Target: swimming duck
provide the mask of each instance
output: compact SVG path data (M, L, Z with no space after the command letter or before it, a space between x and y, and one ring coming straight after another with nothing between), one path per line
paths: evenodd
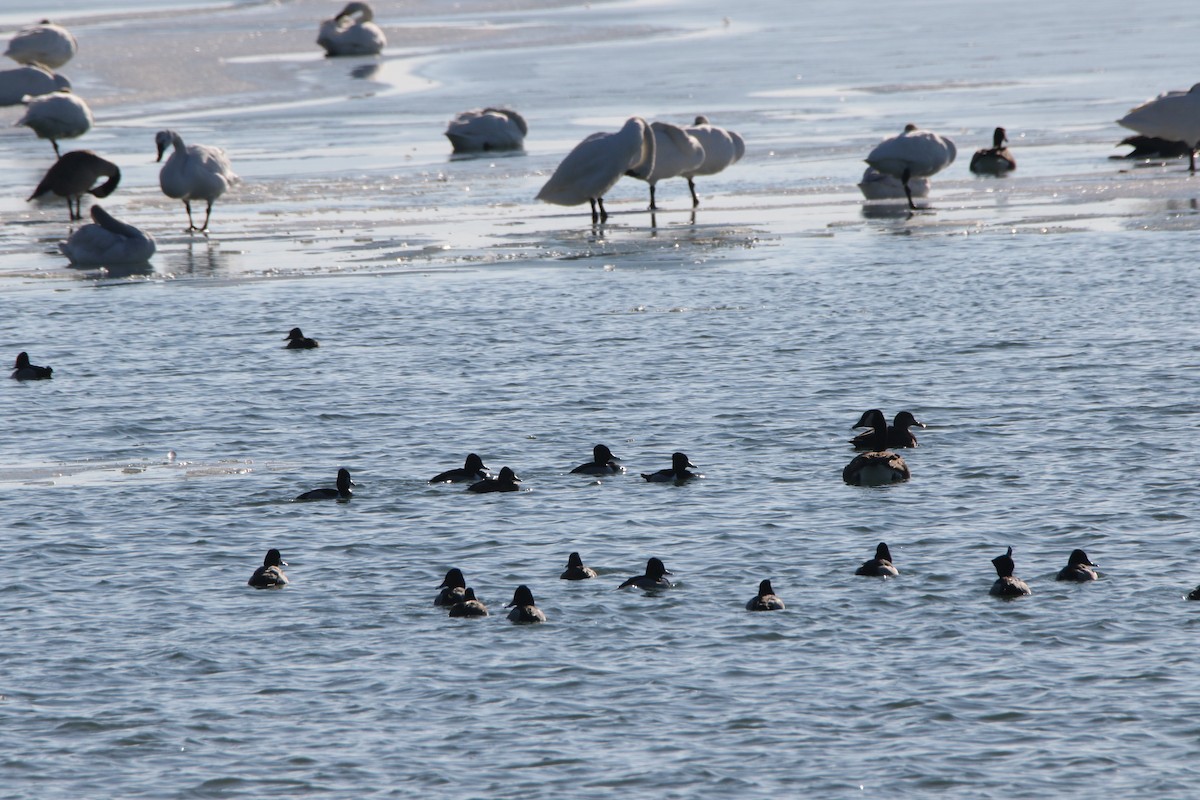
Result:
M315 339L304 336L301 329L297 327L290 330L285 339L288 343L284 349L311 349L319 347L319 342Z
M89 150L70 151L60 156L48 170L32 194L27 199L27 203L50 193L67 199L70 220L82 219L81 204L83 194L89 193L99 198L107 197L116 189L122 175L116 164L101 157ZM96 186L97 181L102 178L108 178L103 184Z
M76 229L67 240L59 243L60 250L74 266L81 267L145 263L156 253L156 243L153 237L134 226L120 221L113 217L98 204L93 204L89 212L93 222Z
M882 577L893 577L899 575L899 571L892 562L890 551L886 543L880 542L877 546L874 558L864 562L854 573L859 576Z
M543 623L547 620L544 612L536 606L531 590L525 585L519 585L515 590L512 601L506 607L512 609L508 615L508 620L514 623L523 624Z
M652 557L647 562L645 574L628 578L617 588L622 589L632 586L647 591L670 588L675 585L664 576L672 574L658 558Z
M685 132L697 140L703 150L703 159L699 166L681 173L686 178L693 201L693 208L698 207L699 201L694 182L695 176L705 176L717 174L738 161L745 155L745 144L743 138L737 133L711 124L705 115L697 115L692 126L684 128Z
M641 473L642 477L649 482L671 482L682 483L692 478L699 477L696 473L689 472L687 468L697 468L690 461L687 455L681 452L675 452L672 456L672 466L668 469L662 469L653 473Z
M935 133L918 129L916 125L909 124L901 134L882 140L868 155L866 162L880 172L898 178L904 187L909 207L915 210L910 183L910 179L932 176L951 164L956 156L956 147L952 141Z
M583 580L597 577L597 573L591 568L584 565L579 552L572 552L569 556L566 570L560 575L560 579L567 580Z
M489 477L488 469L483 463L481 457L474 453L470 453L465 460L464 466L442 472L430 479L428 483L447 483L473 481L480 481Z
M512 469L506 466L500 470L498 477L494 478L485 478L469 486L468 491L479 493L502 492L510 492L519 491L521 479L517 477Z
M459 568L452 568L447 572L442 584L437 588L441 589L433 604L437 606L451 606L461 601L464 597L466 586L463 574Z
M909 467L901 456L888 450L859 453L843 470L842 477L847 484L859 486L878 486L907 481L912 477Z
M572 206L588 202L591 206L593 224L606 221L608 216L603 204L603 197L624 175L644 179L653 169L655 157L655 139L651 128L643 118L633 117L628 119L620 131L592 133L569 152L535 198L556 205Z
M350 487L354 486L349 471L344 468L338 469L336 484L337 488L319 488L305 492L295 498L296 501L306 501L335 499L341 501L352 499L352 491Z
M1189 593L1185 598L1192 601L1200 600L1200 586L1198 586Z
M462 597L459 601L450 608L449 613L449 617L479 617L488 616L488 611L485 605L476 598L473 588L466 588Z
M746 609L750 611L762 611L781 610L785 608L784 602L774 592L769 579L765 579L760 582L757 596L753 598L746 603Z
M42 20L39 24L22 29L10 40L4 54L20 64L41 65L50 69L57 69L69 61L77 52L77 41L67 29L48 20Z
M64 89L70 89L71 83L66 77L57 74L39 64L33 64L8 70L0 71L0 106L12 106L20 104L26 96L36 97Z
M36 97L29 100L25 113L16 125L25 126L34 131L38 138L51 140L56 156L61 155L57 141L61 139L77 138L89 131L94 121L90 109L84 101L67 90L63 89Z
M230 160L221 148L207 145L186 145L178 133L171 130L161 130L156 135L157 161L161 161L167 147L173 147L173 151L160 171L159 180L162 191L166 196L184 201L189 223L188 231L207 232L213 202L240 178L233 171ZM191 199L206 200L206 216L203 226L194 226L190 204Z
M1200 84L1196 84L1188 91L1171 91L1160 95L1136 107L1116 122L1145 136L1158 138L1173 142L1182 142L1188 147L1189 171L1195 173L1195 150L1200 144Z
M51 379L53 371L51 367L31 365L27 352L21 351L16 358L13 372L10 374L13 379L24 381L27 380L34 380Z
M999 556L992 560L998 576L990 590L990 595L1006 598L1013 598L1031 594L1031 591L1026 583L1013 575L1015 565L1012 556L1013 547L1009 546L1005 555Z
M970 171L978 175L989 175L1002 176L1008 172L1016 169L1016 162L1009 149L1004 146L1007 142L1006 130L998 126L994 131L992 147L976 150L972 157L969 167Z
M489 108L461 112L449 124L444 134L450 140L454 153L465 153L523 149L524 138L528 131L527 123L520 114L511 109Z
M649 210L657 210L655 195L657 182L680 176L686 173L695 174L695 170L702 166L705 154L704 149L696 137L691 135L682 127L668 123L656 121L650 124L650 128L655 140L653 168L642 179L649 183L650 197Z
M1097 580L1098 576L1093 567L1099 566L1090 561L1084 550L1076 549L1071 552L1067 565L1062 568L1056 576L1056 580L1061 581L1085 582Z
M886 425L882 412L876 408L863 413L859 421L852 429L871 426L872 430L858 434L849 441L858 449L873 450L883 450L889 448L917 448L917 440L910 430L911 426L926 427L925 423L919 422L909 411L901 411L895 415L892 426Z
M608 447L602 444L594 446L592 461L580 465L571 470L571 474L607 475L625 472L625 468L616 463L617 459Z
M350 2L333 18L323 21L320 26L317 43L326 50L327 56L376 55L386 46L386 38L383 32L373 20L373 10L366 2Z
M283 561L279 550L273 548L267 551L262 566L258 567L248 581L248 585L258 589L271 588L281 588L289 582L281 567L288 566L287 562Z

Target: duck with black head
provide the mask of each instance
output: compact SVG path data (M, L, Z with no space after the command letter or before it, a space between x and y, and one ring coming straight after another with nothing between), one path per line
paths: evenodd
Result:
M470 485L468 491L479 493L504 492L515 492L520 490L521 480L510 467L504 466L496 478L486 478Z
M313 349L319 347L319 342L315 339L304 336L301 328L297 327L291 329L285 339L288 343L284 349Z
M607 446L602 444L597 444L593 451L593 460L582 464L571 470L571 474L604 475L618 474L625 472L625 468L618 464L618 460Z
M472 587L466 588L462 597L457 603L450 608L449 613L449 617L484 617L489 615L487 608L481 601L477 599Z
M858 450L881 450L889 448L917 448L917 440L911 431L912 427L926 427L925 423L918 421L912 413L906 410L898 412L895 416L892 423L889 427L884 420L882 411L875 409L864 412L857 424L852 429L867 427L872 428L853 437L849 442ZM885 431L882 436L879 432L880 428Z
M440 591L432 603L436 606L453 606L462 600L465 594L466 587L464 575L459 568L451 568L447 572L441 585L437 587Z
M52 378L53 368L46 366L39 366L31 364L28 352L21 351L16 358L11 378L22 381L31 380L42 380Z
M531 591L526 585L519 585L514 592L513 599L506 607L511 608L507 618L512 622L518 624L528 624L545 623L546 615L536 604Z
M893 577L899 575L899 571L893 563L889 547L886 543L880 542L877 546L874 558L866 561L856 570L855 574L859 576L880 577Z
M288 580L281 567L289 565L282 558L279 549L271 548L266 553L262 566L258 567L247 582L249 586L260 589L269 588L281 588L288 584Z
M1081 549L1075 549L1070 554L1068 564L1061 569L1056 577L1056 581L1087 582L1097 580L1098 576L1094 568L1098 565L1090 561L1085 551Z
M990 595L1008 599L1019 597L1031 594L1031 590L1025 582L1014 575L1015 563L1012 557L1013 548L1009 546L1005 554L992 559L998 577L990 589Z
M758 594L746 603L746 609L750 611L762 611L781 610L785 608L784 602L775 594L769 579L763 579L759 585Z
M642 473L641 475L647 482L673 482L678 485L683 483L693 478L702 477L696 473L690 472L689 468L697 468L690 461L687 455L681 452L675 452L672 456L672 466L652 473Z
M593 569L584 565L579 552L571 552L569 556L566 570L560 575L560 579L567 580L583 580L597 577L597 572Z
M664 562L655 557L651 557L648 561L643 575L634 576L625 580L617 589L623 589L629 587L650 591L672 588L674 584L664 576L674 574L665 568Z
M354 484L347 469L341 468L337 472L336 488L319 488L305 492L295 498L295 501L305 501L328 500L349 501L353 495L351 488Z
M476 482L490 477L488 469L483 463L481 457L473 452L466 457L463 467L450 469L442 472L430 479L428 483Z

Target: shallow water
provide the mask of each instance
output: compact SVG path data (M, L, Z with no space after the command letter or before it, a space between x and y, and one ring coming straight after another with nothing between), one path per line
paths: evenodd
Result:
M1196 780L1198 673L1192 657L1196 482L1189 477L1195 406L1197 189L1178 164L1139 166L1107 159L1125 133L1110 121L1153 93L1189 84L1166 54L1192 52L1198 22L1185 6L1142 21L1114 2L1074 9L1010 3L1012 25L981 27L977 12L952 4L866 5L851 18L835 7L702 3L377 5L391 43L383 59L321 60L311 41L326 4L303 2L132 16L61 6L81 42L66 72L97 110L97 128L75 143L117 160L125 177L105 208L156 235L160 252L141 270L72 271L54 247L69 231L61 204L23 202L47 165L50 147L23 129L0 128L0 164L13 179L0 197L0 345L55 368L53 381L1 384L0 497L8 544L0 577L0 797L327 796L796 796L1069 797L1099 785L1119 796L1188 797ZM747 158L701 184L694 218L681 180L659 187L666 210L649 218L644 185L625 180L611 194L609 224L592 227L584 210L535 205L531 197L573 143L634 113L683 121L700 112L746 136ZM956 138L960 160L935 181L927 214L861 202L856 187L865 151L912 119ZM216 203L210 237L185 235L182 209L159 193L152 136L163 126L228 150L244 182ZM909 483L876 490L843 485L851 422L871 406L925 420ZM531 127L525 155L452 161L440 131L456 110L501 102L521 109ZM482 496L424 481L472 451L521 475L526 492ZM448 567L459 566L494 615L453 621L430 604ZM1007 126L1020 168L1003 181L971 178L965 165L996 124ZM990 599L991 560L1009 546L1034 595L1012 603ZM614 589L653 555L665 560L679 586L657 597ZM517 583L528 583L551 622L515 628L500 613ZM292 585L273 593L244 585L268 547L281 548ZM640 480L683 449L706 477L679 488ZM351 503L291 503L300 491L331 483L342 465L358 483ZM601 481L567 473L603 441L630 471ZM1076 546L1102 565L1096 585L1063 586L1052 579ZM852 574L884 539L903 574L885 582ZM755 616L742 608L767 576L789 608ZM595 582L557 580L572 549L601 573ZM297 324L322 343L315 351L283 351L283 334Z

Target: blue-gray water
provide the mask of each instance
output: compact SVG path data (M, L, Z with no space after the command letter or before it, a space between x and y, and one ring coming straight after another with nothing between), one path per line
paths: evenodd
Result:
M1006 28L959 4L873 5L865 11L710 3L464 10L407 28L403 4L379 4L393 47L383 71L408 65L429 87L374 89L308 50L324 4L248 5L236 12L296 36L297 56L272 55L266 105L206 110L202 91L164 99L148 82L94 88L110 121L72 145L115 155L127 178L105 206L160 239L152 271L128 276L71 272L53 245L69 231L61 204L25 205L50 149L23 129L0 131L0 162L16 179L0 198L0 353L54 366L53 381L0 384L0 520L0 797L603 797L1028 797L1092 795L1190 797L1198 777L1200 671L1192 655L1200 606L1182 598L1199 580L1194 449L1198 347L1195 189L1178 164L1139 170L1107 159L1124 132L1110 121L1147 96L1193 82L1179 71L1200 24L1185 6L1141 22L1116 2L1065 10L1018 2ZM681 182L659 188L668 208L651 228L643 185L624 180L612 194L610 224L594 229L580 210L535 205L531 197L572 143L635 112L681 120L701 112L747 136L746 160L701 184L702 205L691 223ZM908 218L862 208L855 189L865 150L912 118L957 139L961 159L933 184L933 213ZM182 208L158 194L152 134L167 125L228 150L245 182L216 205L211 239L181 235ZM865 408L910 409L925 422L908 484L869 490L842 484L851 424ZM531 119L527 156L452 162L439 132L456 110L508 101ZM521 474L527 492L482 496L424 482L471 451ZM1007 125L1020 167L1005 181L972 179L964 166L995 124ZM446 568L460 566L494 616L460 622L430 605ZM1009 546L1034 595L1011 603L989 598L993 558ZM114 26L81 23L77 87L127 58L95 54ZM655 555L674 571L678 587L655 598L614 588ZM501 614L517 583L529 584L551 621L543 627L513 627ZM682 487L646 484L636 473L667 466L672 450L685 450L706 477ZM244 585L268 547L281 548L292 585L273 593ZM339 465L359 484L351 503L291 503L298 492L331 483ZM600 481L566 473L606 442L631 471ZM1101 564L1099 582L1076 587L1052 580L1076 546ZM852 575L883 539L903 574L887 582ZM753 615L742 608L767 576L789 608ZM557 579L572 549L601 572L594 582ZM283 351L283 334L297 324L322 343L316 351ZM224 35L223 13L188 16L195 35ZM580 48L585 13L612 42ZM462 42L499 36L498 51L475 52Z

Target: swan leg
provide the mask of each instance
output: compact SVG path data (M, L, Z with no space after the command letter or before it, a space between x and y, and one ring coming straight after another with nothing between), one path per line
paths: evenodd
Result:
M1193 174L1196 172L1195 155L1196 148L1192 147L1189 151L1189 172Z
M69 194L67 197L69 216L71 221L82 219L81 206L82 196L80 195L75 196L75 205L72 204L72 198Z
M597 198L597 202L599 209L599 221L602 223L606 221L608 217L608 215L604 207L602 198Z
M211 213L212 204L212 200L207 200L206 214L204 224L199 230L203 232L207 231L208 226Z
M58 146L56 140L50 139L51 143L56 154L56 158L61 157L61 154Z
M595 199L589 198L589 201L591 209L592 221L595 225L599 220Z
M911 190L909 184L909 180L911 176L910 170L906 167L901 176L902 184L905 191L909 206L912 211L917 209L913 201Z
M655 194L656 188L654 184L650 184L650 201L649 210L654 211L658 209L656 203Z
M699 203L699 199L697 195L693 179L689 177L687 181L692 198L693 202L693 208L698 207Z
M192 216L190 205L190 201L186 199L182 202L184 202L189 224L187 231L189 232L197 230L196 226L195 226L193 221Z

